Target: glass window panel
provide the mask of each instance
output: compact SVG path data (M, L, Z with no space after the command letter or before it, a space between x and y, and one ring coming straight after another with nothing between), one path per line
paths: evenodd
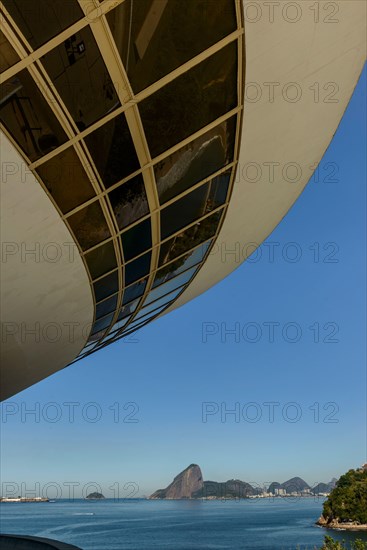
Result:
M4 5L27 40L34 50L83 17L83 13L77 1L78 0L38 0L34 1L30 0L3 0Z
M196 266L185 272L173 279L163 284L151 291L147 297L146 301L143 306L145 306L176 289L181 286L187 283L196 272L197 270Z
M116 309L117 305L117 298L118 298L117 294L110 298L96 305L96 319L98 319L112 312Z
M76 34L69 37L61 44L42 57L41 60L57 90L79 129L83 130L111 111L121 105L90 27L86 26Z
M95 196L95 192L78 156L73 147L69 147L45 163L39 166L36 170L61 211L65 214Z
M101 339L104 335L106 331L104 330L102 330L97 333L93 334L89 337L88 342L94 342L94 343ZM94 348L97 349L97 348L98 347Z
M139 302L139 299L135 300L135 301L125 305L121 308L118 318L119 321L125 318L130 316L136 309Z
M20 59L18 55L13 48L0 29L0 72L2 72L16 63Z
M155 175L160 202L162 204L219 170L227 164L233 161L236 125L237 117L231 117L231 118L217 126L192 142L164 159L154 166Z
M110 324L113 318L113 314L108 315L108 316L98 320L99 321L96 321L93 327L92 332L93 334L107 328Z
M116 271L99 280L93 284L96 302L98 302L117 292L119 288L118 281L118 274L117 269Z
M142 217L149 213L149 209L142 175L139 175L133 178L108 194L119 229L122 229L133 223Z
M125 331L123 331L123 333L125 336L130 334L135 331L141 328L147 324L148 322L149 324L150 319L148 319L146 320L140 321L136 323L132 323L132 324L127 326Z
M127 0L106 15L118 49L134 91L138 92L164 76L226 36L236 29L236 23L235 2L226 0L184 0L184 6L182 0L141 0L137 2Z
M99 201L96 201L85 208L73 214L68 218L68 222L83 250L86 250L110 237L110 233Z
M128 176L140 168L140 166L135 149L126 120L125 114L121 114L105 124L92 133L85 137L85 141L106 188L111 186Z
M122 328L128 323L129 319L124 319L114 324L113 328L115 332L115 333L113 336L113 338L109 339L108 342L116 338L117 334L118 331ZM110 337L110 334L109 335Z
M146 254L129 263L125 267L125 285L129 285L135 281L142 278L149 273L150 269L151 257L151 252Z
M227 196L230 175L219 176L208 183L201 186L161 211L161 237L164 239L175 232L207 214L212 210L222 205Z
M205 184L190 193L169 206L165 208L161 211L161 238L164 239L173 233L188 225L195 220L205 215L206 209L206 202L210 189L209 184Z
M203 259L211 243L210 241L209 241L188 254L164 266L164 267L157 271L153 284L153 288L174 277L180 273L201 262Z
M141 312L139 312L139 316L141 317L154 311L158 308L165 307L173 301L182 291L184 287L185 286L181 286L180 288L173 291L168 294L167 294L162 297L141 310Z
M173 259L201 243L214 236L218 227L222 213L222 211L219 211L199 222L165 242L161 244L159 263L160 266Z
M2 122L27 156L33 161L53 150L66 141L67 137L29 72L25 69L4 83L0 87L0 117Z
M211 209L215 209L225 203L227 199L228 189L232 171L230 170L216 177L211 181L211 185L209 201L211 205Z
M166 303L162 306L157 308L150 313L152 314L146 313L148 314L144 315L141 313L134 319L134 323L131 324L132 328L135 324L135 322L144 320L149 321L156 317L158 315L166 308L168 304Z
M148 219L136 225L122 234L121 237L125 261L129 261L134 257L140 254L146 250L151 247L151 221L149 217Z
M130 302L136 298L142 296L145 290L147 279L144 279L124 289L123 304Z
M89 270L92 279L95 279L107 273L117 267L114 245L112 241L109 242L101 246L86 254L85 257Z
M139 110L152 157L155 157L215 120L237 106L237 42L234 42L174 80L140 103Z

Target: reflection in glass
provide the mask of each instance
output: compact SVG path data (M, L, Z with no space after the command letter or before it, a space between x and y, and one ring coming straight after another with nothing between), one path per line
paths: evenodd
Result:
M95 192L78 156L73 147L70 147L63 151L38 167L36 170L50 193L60 209L64 214L79 206L90 199L95 196Z
M128 261L146 250L151 247L151 222L150 217L142 222L136 225L122 234L121 237L125 261Z
M33 161L50 152L66 141L66 135L28 71L24 70L0 85L0 117L2 122L27 156Z
M193 277L197 270L197 266L196 266L174 278L151 291L144 302L144 306L145 306L176 289L181 286L185 284Z
M225 202L229 183L229 177L219 177L201 186L165 208L161 212L161 237L164 239L179 230L205 215Z
M68 222L80 245L83 250L87 250L93 246L96 245L110 237L110 233L99 201L97 201L72 215L68 218Z
M150 269L151 257L151 252L148 253L127 264L125 267L125 286L130 284L137 280L142 278L149 273Z
M34 50L83 17L83 13L77 1L77 0L41 0L34 1L29 0L2 0L5 7Z
M120 105L114 86L111 80L90 27L88 25L70 37L61 44L43 56L41 60L51 79L76 124L81 131L116 108Z
M128 330L135 327L143 321L149 321L151 320L160 314L163 310L167 308L168 304L169 303L165 303L164 305L158 308L151 312L151 314L147 314L143 315L141 311L138 316L134 319L134 321L128 328Z
M150 318L146 320L140 321L136 323L132 323L131 325L127 326L125 330L123 331L123 335L126 336L139 329L146 325L146 324L150 322Z
M96 319L98 319L112 312L116 309L118 297L116 293L115 295L108 299L103 301L96 305Z
M236 22L235 3L231 0L184 0L143 0L136 2L132 0L127 0L106 15L113 36L135 93L140 91L161 78L232 32L236 29Z
M236 125L237 117L232 117L164 159L154 166L155 175L160 202L162 204L199 182L205 179L229 163L233 162Z
M147 281L147 279L144 279L126 288L125 287L123 298L123 304L126 304L131 301L138 297L142 296L144 293Z
M140 168L140 166L126 120L125 115L121 114L105 124L84 138L86 143L106 189L128 176Z
M20 58L6 38L3 32L0 29L0 72L2 72L16 63Z
M107 328L110 324L113 318L114 314L112 313L106 317L102 318L95 322L93 326L92 333L93 334Z
M140 299L136 299L136 300L127 304L123 305L118 316L118 320L124 319L132 314L136 309Z
M168 294L165 295L159 299L155 301L146 307L142 309L139 313L139 317L141 317L154 311L162 306L165 307L172 301L181 293L185 286L181 286L181 287Z
M93 284L95 296L95 301L98 302L117 292L119 288L118 281L118 274L117 269L116 271L99 280Z
M108 194L115 216L119 229L122 229L133 223L145 215L149 213L149 209L145 189L143 178L140 174L134 178L126 182Z
M117 336L117 331L118 331L126 325L129 321L129 319L123 319L114 324L112 328L114 332L112 340L113 339ZM107 336L111 336L111 332L110 334ZM109 339L108 341L110 341Z
M109 241L109 242L93 250L85 255L85 259L87 263L90 274L93 280L112 270L117 267L116 259L113 241Z
M172 260L187 251L214 236L218 227L222 213L222 211L219 211L204 219L172 238L161 244L159 263L161 265Z
M152 158L159 155L237 106L237 42L233 42L159 90L139 104L139 109Z
M157 271L153 284L153 288L169 280L177 275L182 272L199 263L203 260L206 253L211 243L212 242L208 241L191 252L172 262L166 265Z
M94 342L94 343L101 339L104 335L106 331L105 329L102 330L94 334L91 334L88 340L88 342ZM96 348L93 349L97 349L97 346Z

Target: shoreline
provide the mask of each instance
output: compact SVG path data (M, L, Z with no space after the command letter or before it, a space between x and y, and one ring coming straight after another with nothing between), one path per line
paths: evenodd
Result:
M332 519L329 524L322 515L316 522L315 524L320 527L327 529L335 530L356 531L367 531L367 524L347 523L340 523Z

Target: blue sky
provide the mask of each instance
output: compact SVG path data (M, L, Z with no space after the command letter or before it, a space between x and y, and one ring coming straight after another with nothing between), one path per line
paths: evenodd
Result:
M176 474L192 462L200 464L205 479L223 480L237 478L262 484L299 475L311 484L337 477L351 467L356 467L366 460L365 280L366 82L365 70L336 135L320 165L320 181L311 180L305 191L286 217L267 240L278 243L272 263L264 246L261 260L243 263L233 274L192 302L146 327L126 340L113 345L15 396L1 406L13 408L14 414L2 419L2 482L26 483L29 490L36 484L58 483L67 497L67 482L77 483L74 495L80 496L86 483L95 481L110 498L119 486L119 496L126 496L137 486L139 497L167 485ZM283 253L290 242L296 242L302 253L301 260L291 263ZM236 322L245 336L221 336L221 328L234 328ZM203 323L210 323L219 330L203 342ZM273 342L269 342L269 322L276 323ZM331 165L337 167L333 183L327 180ZM39 421L24 409L39 410ZM296 330L300 339L291 344ZM74 422L69 420L74 406ZM319 248L319 260L314 256Z

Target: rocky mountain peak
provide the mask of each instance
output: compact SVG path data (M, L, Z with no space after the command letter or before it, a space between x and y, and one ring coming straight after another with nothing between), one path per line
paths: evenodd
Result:
M176 499L191 498L193 494L202 489L203 485L203 476L200 467L196 464L190 464L187 468L177 475L169 486L165 489L159 489L148 498L153 499Z

